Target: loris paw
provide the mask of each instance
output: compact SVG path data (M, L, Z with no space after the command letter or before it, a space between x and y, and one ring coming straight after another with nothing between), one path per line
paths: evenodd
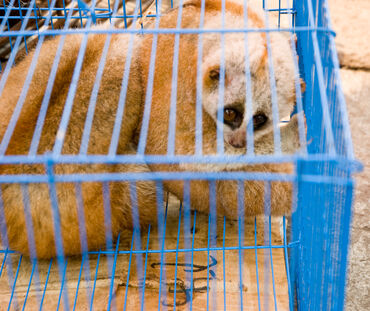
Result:
M302 112L294 115L287 124L281 127L281 133L282 149L283 153L290 154L295 153L300 150L306 146L306 134L307 130L305 114ZM299 129L300 123L300 118L303 122L303 128L302 128L304 135L304 140L300 141Z

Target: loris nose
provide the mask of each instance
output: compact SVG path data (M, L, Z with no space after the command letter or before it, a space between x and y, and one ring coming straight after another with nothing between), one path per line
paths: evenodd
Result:
M246 135L245 131L241 131L243 132L238 132L234 133L230 136L228 140L229 144L236 148L244 148L246 145Z

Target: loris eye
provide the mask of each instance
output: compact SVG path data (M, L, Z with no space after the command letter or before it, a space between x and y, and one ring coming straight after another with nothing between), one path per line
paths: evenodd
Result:
M243 120L243 114L238 111L238 110L230 108L225 108L224 111L224 123L228 125L233 129L238 128L241 124Z
M226 108L225 110L224 108L224 121L228 122L232 122L236 119L237 113L237 111L233 109Z
M260 113L253 116L253 124L254 130L258 130L260 128L266 123L268 119L266 115L262 113Z

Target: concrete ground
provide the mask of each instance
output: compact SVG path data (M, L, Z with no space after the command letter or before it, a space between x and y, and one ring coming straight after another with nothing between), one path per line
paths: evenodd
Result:
M370 187L370 109L370 42L369 38L370 26L370 0L329 0L330 11L334 29L337 33L336 43L340 60L342 83L348 109L352 133L353 142L356 156L364 165L364 171L356 175L356 186L351 238L349 270L347 286L346 311L360 311L370 310Z

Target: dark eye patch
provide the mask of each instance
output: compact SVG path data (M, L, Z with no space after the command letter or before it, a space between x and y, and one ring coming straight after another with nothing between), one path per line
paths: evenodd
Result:
M253 126L254 130L257 130L261 128L265 125L268 120L267 116L263 113L258 113L253 116Z

